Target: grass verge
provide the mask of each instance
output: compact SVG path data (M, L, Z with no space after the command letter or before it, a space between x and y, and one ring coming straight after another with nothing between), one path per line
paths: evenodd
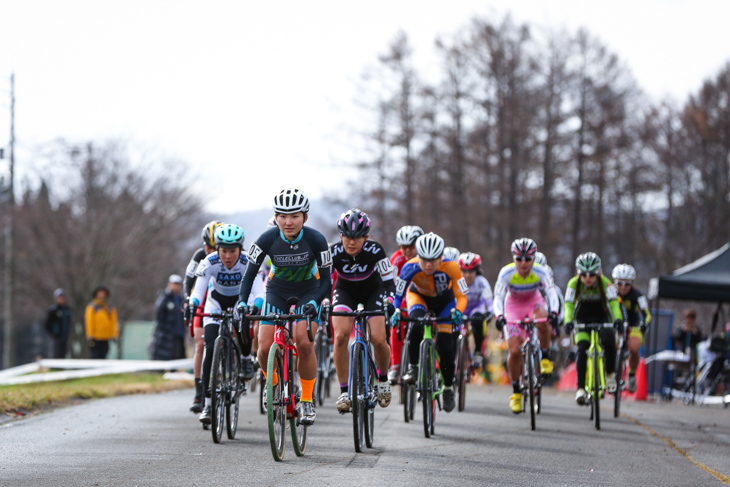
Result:
M109 375L64 381L38 383L22 385L0 386L0 414L8 416L20 416L39 411L71 404L86 399L111 397L119 395L162 392L192 387L192 381L179 380L164 380L161 374L148 373L126 374Z

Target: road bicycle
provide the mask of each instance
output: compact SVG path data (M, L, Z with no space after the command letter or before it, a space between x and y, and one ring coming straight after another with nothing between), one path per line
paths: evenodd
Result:
M527 335L520 348L522 360L522 371L520 375L520 389L523 397L522 404L522 412L530 411L531 430L536 430L536 415L540 413L541 407L541 390L544 380L544 378L540 372L540 345L536 323L547 322L548 318L526 319L515 322L508 322L508 324L517 325L523 328Z
M322 324L315 334L314 344L317 361L317 373L315 385L315 394L314 398L319 406L323 406L325 398L331 397L331 380L334 375L334 364L332 354L333 348L330 325L328 321L323 319Z
M617 390L614 394L614 417L616 418L620 417L620 411L622 396L622 391L626 389L628 385L624 379L624 373L629 354L628 347L628 336L629 328L627 323L625 321L622 333L621 331L618 335L616 369Z
M452 309L449 317L441 317L428 315L416 318L401 316L401 309L396 309L397 322L424 323L424 334L420 345L418 378L416 389L418 393L418 401L421 401L423 408L423 421L425 438L429 438L434 434L436 409L437 404L439 410L442 409L440 399L444 389L444 382L441 372L437 367L437 353L435 349L434 330L437 323L452 323L455 310ZM405 340L404 349L408 356Z
M465 319L460 329L456 344L456 356L455 379L456 388L458 393L458 412L464 411L465 407L467 383L469 383L474 374L473 357L469 347L469 338L472 334L472 319ZM483 326L483 321L480 320L475 326ZM491 314L485 318L487 322L491 318Z
M274 341L270 347L267 366L266 397L266 405L270 444L273 457L277 461L283 461L285 449L287 422L291 431L292 442L294 451L297 456L302 456L306 452L308 433L308 425L301 422L300 393L294 360L298 355L296 346L292 340L294 323L305 319L309 341L313 341L310 315L294 314L294 309L298 300L295 296L287 299L290 314L247 315L243 321L266 321L275 323ZM274 378L278 378L278 383L274 384Z
M590 403L591 409L590 419L594 422L595 429L600 430L600 400L605 394L607 390L604 363L604 351L600 343L600 331L605 327L613 328L613 323L595 323L587 324L575 323L575 331L585 331L590 333L590 345L587 351L586 375L585 388L587 395L587 401ZM621 395L620 394L617 387L617 395Z
M382 316L387 320L387 300L383 300L383 309L376 311L365 311L363 304L358 304L356 311L347 312L331 311L329 300L325 300L323 307L325 317L333 316L354 317L355 340L350 346L350 368L348 380L348 393L351 404L355 449L358 453L363 451L363 440L367 448L372 448L374 440L374 408L378 404L378 390L377 371L367 318L374 316Z
M238 330L234 333L234 321L232 308L219 313L194 313L200 317L208 317L220 320L219 335L214 342L210 382L211 398L211 429L213 441L219 444L222 438L224 421L228 438L234 440L237 429L240 397L246 393L246 384L241 375L241 350L251 336L243 330Z

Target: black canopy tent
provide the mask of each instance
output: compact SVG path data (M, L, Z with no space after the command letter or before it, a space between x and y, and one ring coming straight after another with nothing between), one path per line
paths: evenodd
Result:
M709 301L721 303L730 302L730 242L719 249L706 255L695 261L675 271L671 274L652 279L650 285L649 298L658 300L664 298L698 301Z
M648 297L652 302L652 313L658 318L660 314L659 309L659 299L674 299L696 301L714 302L718 303L712 325L712 335L715 331L722 311L723 303L730 303L730 242L719 249L708 254L687 265L676 270L670 274L650 279ZM651 322L649 341L650 354L656 353L664 348L660 344L664 338L668 339L672 329L660 330L658 319ZM657 384L663 374L657 368L658 364L654 363L647 371L650 384Z

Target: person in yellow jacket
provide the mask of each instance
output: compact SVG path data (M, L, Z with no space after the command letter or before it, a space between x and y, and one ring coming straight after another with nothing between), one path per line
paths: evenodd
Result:
M106 359L109 348L109 340L118 339L118 325L116 308L110 307L107 301L110 294L108 289L104 286L98 286L93 293L93 301L87 305L85 312L85 324L86 336L90 351L90 358L95 359Z

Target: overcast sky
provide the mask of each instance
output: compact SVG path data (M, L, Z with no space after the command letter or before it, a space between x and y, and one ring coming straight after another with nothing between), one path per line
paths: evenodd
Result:
M15 72L17 167L20 179L34 176L40 169L32 160L32 148L61 136L75 142L125 137L187 162L205 183L208 211L227 213L269 206L272 195L282 187L298 186L315 198L337 189L356 173L344 164L354 159L351 127L357 126L358 81L365 68L375 64L399 29L406 31L415 50L417 67L426 71L434 62L432 43L438 35L449 36L475 16L502 15L510 10L515 20L549 28L587 28L628 64L640 86L656 100L668 95L679 101L699 89L703 80L714 75L730 60L729 1L650 0L601 2L571 0L417 1L287 1L273 2L99 1L0 1L0 147L9 139L9 75ZM0 161L0 172L6 171L7 159Z

